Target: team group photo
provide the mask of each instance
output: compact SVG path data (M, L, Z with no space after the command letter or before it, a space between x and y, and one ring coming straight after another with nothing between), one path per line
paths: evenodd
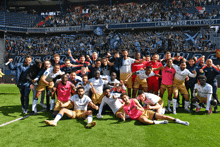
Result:
M158 0L154 1L140 0L136 1L124 0L112 0L108 1L94 0L89 1L57 0L28 1L24 0L16 1L4 1L0 7L0 64L0 131L0 146L7 146L153 146L219 146L218 137L220 124L219 109L219 95L218 86L220 82L220 34L219 30L220 20L220 4L218 0Z

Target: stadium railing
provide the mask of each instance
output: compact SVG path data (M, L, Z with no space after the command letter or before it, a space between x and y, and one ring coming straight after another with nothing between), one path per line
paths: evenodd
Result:
M68 32L87 31L92 31L96 29L98 27L101 29L107 29L111 30L120 29L132 29L151 28L171 27L183 27L190 26L194 27L203 26L220 25L220 19L204 19L200 20L190 20L170 21L144 22L132 23L114 24L96 25L92 25L78 26L58 27L38 28L21 27L17 27L0 25L0 31L14 32L31 33L49 33L64 32Z

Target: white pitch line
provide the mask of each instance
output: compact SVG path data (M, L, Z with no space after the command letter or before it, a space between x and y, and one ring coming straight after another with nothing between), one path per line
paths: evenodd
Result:
M30 114L20 118L7 122L0 125L0 127L2 127L9 124L17 121L20 120L27 118L32 115L34 115L41 112L46 111L46 109L42 109L44 110L41 110L38 112L34 114Z

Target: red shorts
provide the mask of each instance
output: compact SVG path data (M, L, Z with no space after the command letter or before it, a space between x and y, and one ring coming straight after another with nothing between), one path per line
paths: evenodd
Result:
M155 92L156 90L156 93L159 89L159 80L148 80L148 90L149 92L154 91Z

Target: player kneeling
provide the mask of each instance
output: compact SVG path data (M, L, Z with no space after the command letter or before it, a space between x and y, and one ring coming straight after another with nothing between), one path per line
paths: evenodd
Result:
M90 98L88 96L84 95L85 92L83 87L79 87L77 90L77 92L78 94L72 96L68 102L64 104L60 104L63 106L61 107L65 107L72 103L74 107L74 110L71 110L64 108L62 108L56 116L54 120L50 121L51 120L45 120L45 123L52 126L56 126L58 121L62 118L65 113L69 118L76 119L83 119L87 118L87 123L86 127L88 128L93 127L96 125L96 121L91 121L93 120L92 111L90 110L87 111L87 107L88 105L92 107L94 109L98 110L99 108L98 106L94 105L94 104Z
M206 108L206 112L209 116L211 112L212 114L212 105L213 107L217 105L217 100L213 98L212 97L213 89L211 85L207 83L206 82L207 79L206 76L202 75L201 74L198 78L198 82L199 83L195 84L193 94L194 98L192 100L193 105L196 106L196 112L200 112L199 111L201 108L201 106L199 106L198 102L201 103L205 103L207 104Z
M154 94L145 92L143 90L139 90L138 93L138 95L137 100L141 100L144 104L145 106L146 104L146 108L144 109L151 110L156 110L156 112L163 115L165 113L165 109L163 107L163 100L158 96Z
M185 122L178 119L176 119L172 117L164 115L162 115L153 111L149 110L145 110L139 103L136 99L129 99L129 97L126 93L122 93L121 96L121 98L125 104L124 103L123 110L124 108L124 113L127 113L131 119L135 120L139 120L141 123L148 124L166 124L169 122L166 120L170 120L169 121L181 124L188 126L189 124L189 122ZM164 120L162 121L155 121L159 119ZM125 117L125 114L124 115Z

